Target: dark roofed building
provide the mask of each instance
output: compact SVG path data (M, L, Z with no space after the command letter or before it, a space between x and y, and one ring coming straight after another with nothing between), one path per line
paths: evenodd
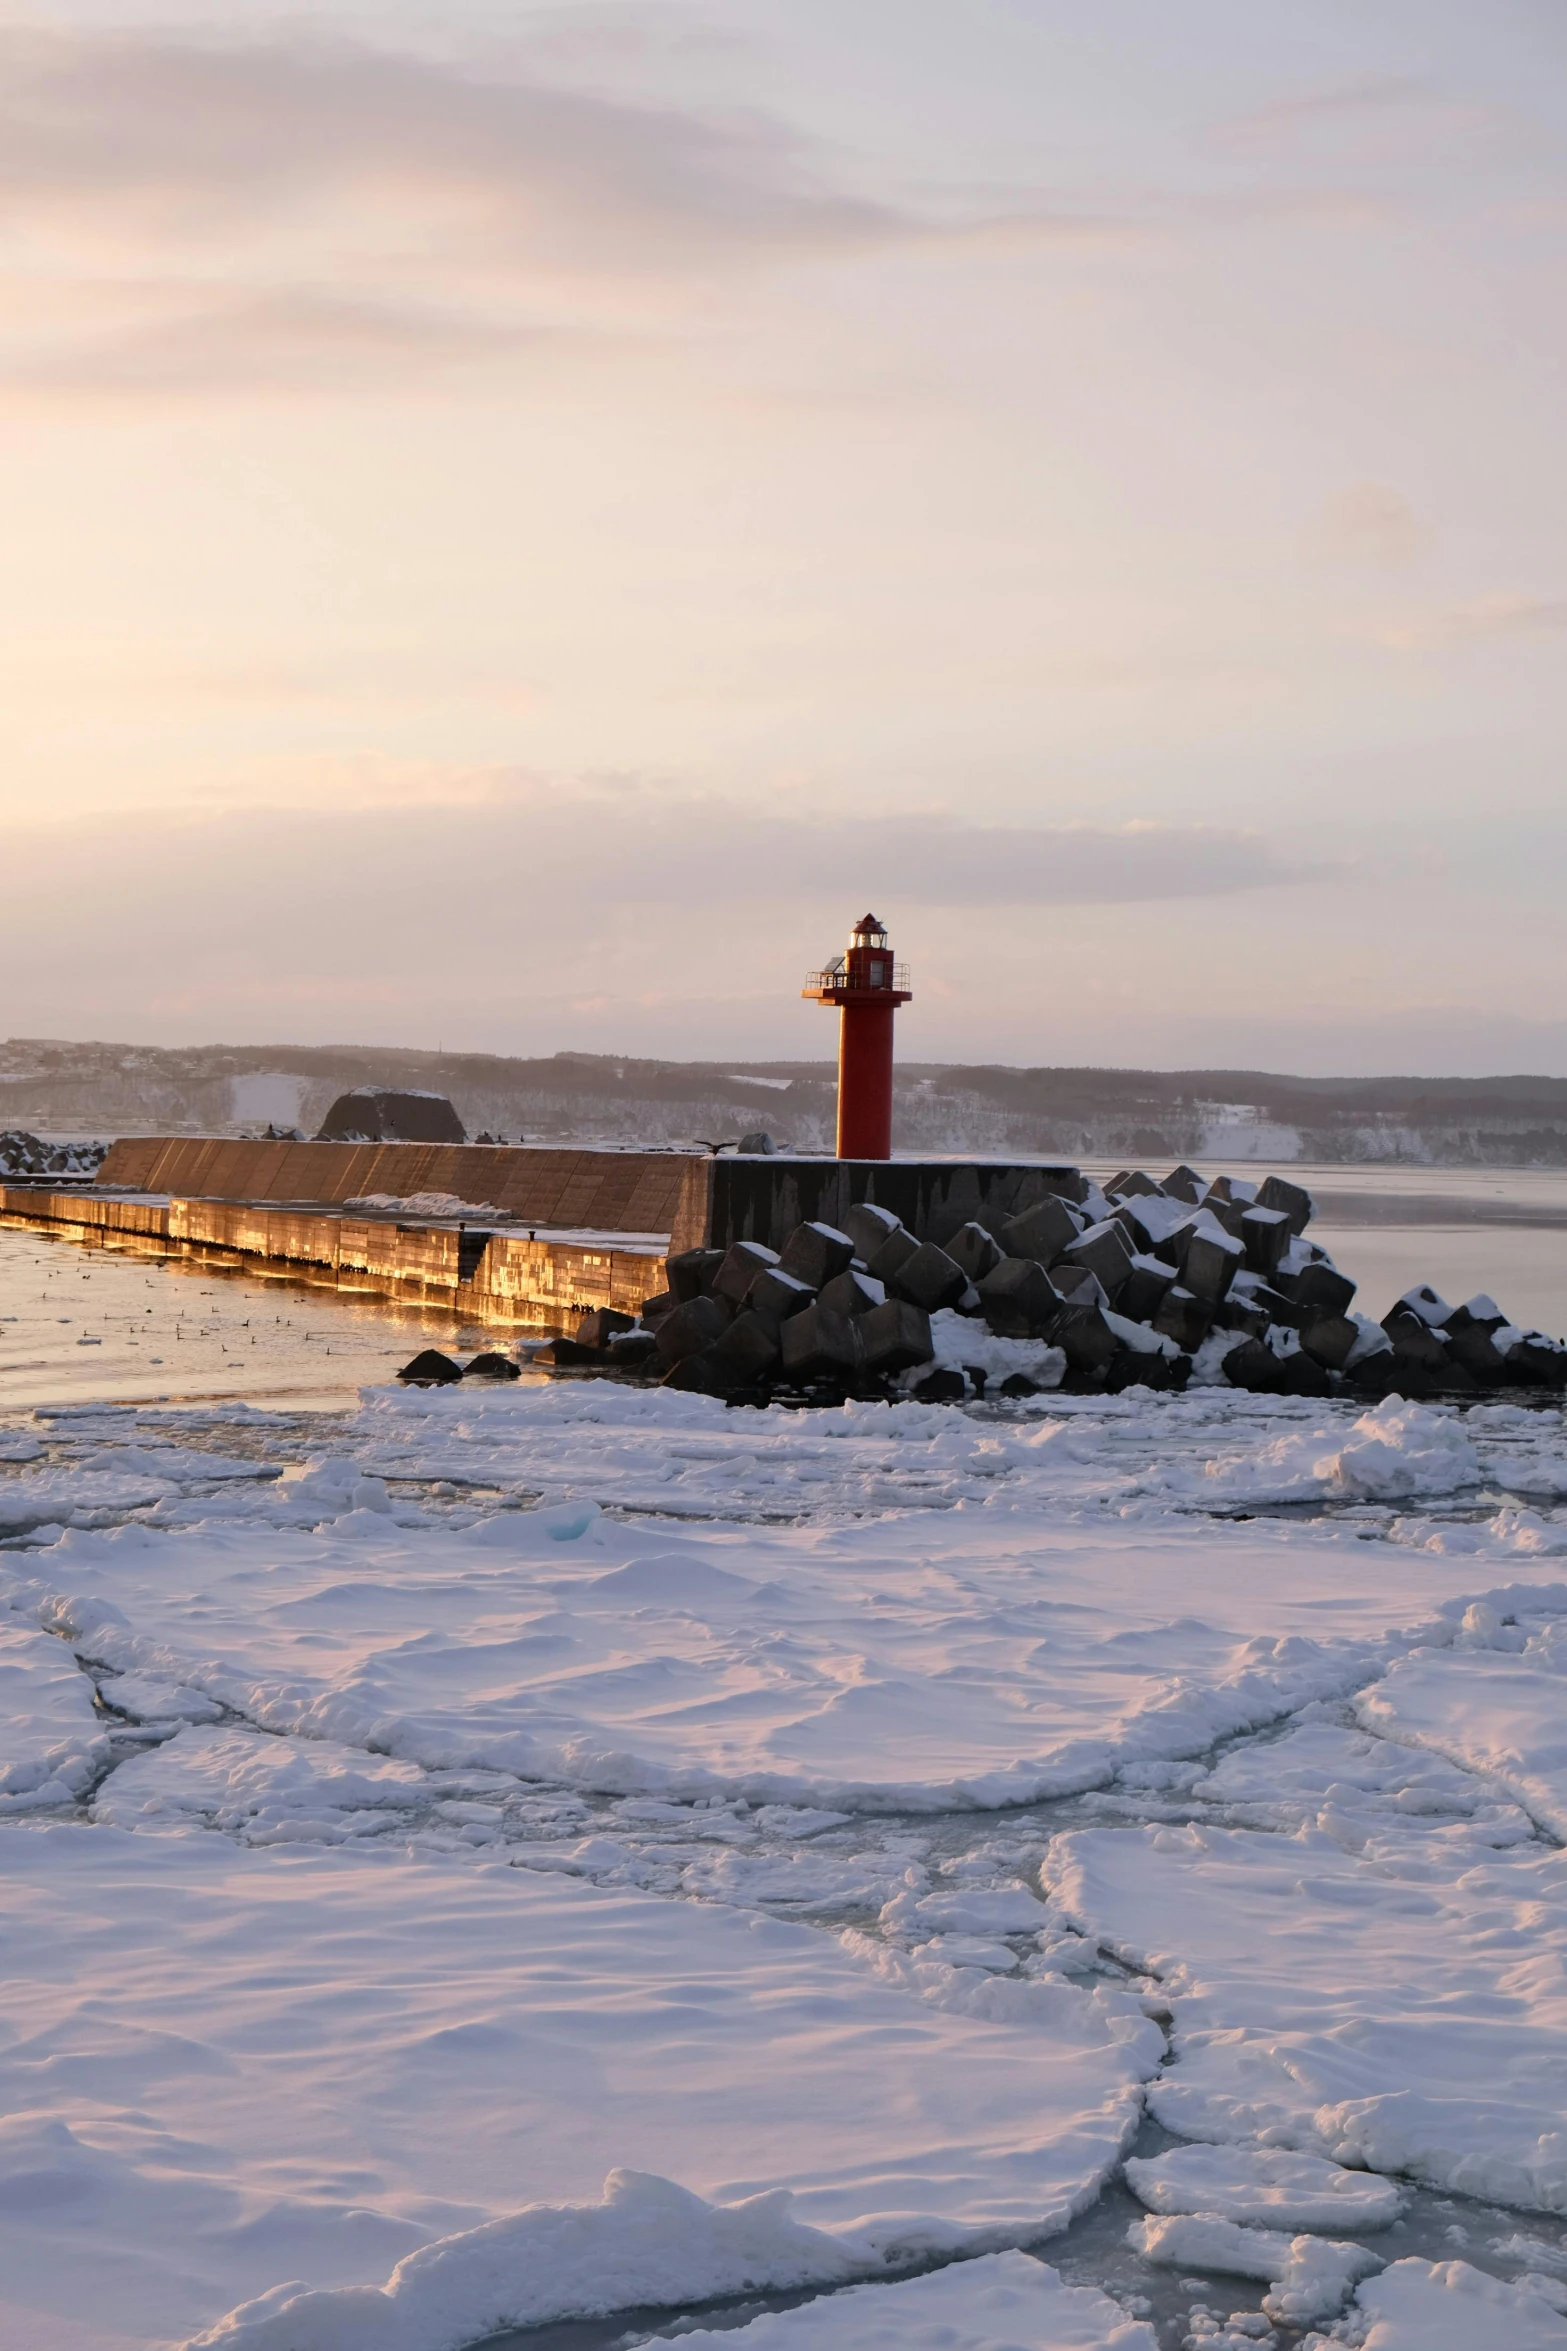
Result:
M364 1086L338 1096L327 1113L316 1140L326 1141L407 1142L444 1144L466 1142L466 1131L452 1103L445 1096L422 1090L401 1090Z

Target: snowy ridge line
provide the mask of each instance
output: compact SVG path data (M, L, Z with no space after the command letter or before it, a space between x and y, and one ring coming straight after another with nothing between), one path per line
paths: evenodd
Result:
M789 2191L773 2190L735 2205L716 2205L658 2176L618 2168L608 2175L599 2205L533 2205L503 2219L429 2243L399 2263L384 2286L310 2290L289 2282L244 2305L182 2347L182 2351L459 2351L506 2329L648 2307L674 2308L754 2291L840 2284L884 2272L887 2262L874 2244L807 2226L793 2217Z
M1155 2351L1153 2334L1095 2291L1066 2286L1056 2272L1005 2247L998 2255L964 2250L934 2268L902 2269L870 2246L839 2239L793 2219L788 2190L773 2191L732 2206L715 2206L662 2178L620 2169L609 2174L598 2206L539 2207L426 2246L400 2263L384 2286L301 2292L280 2286L182 2345L179 2351L461 2351L490 2335L564 2316L611 2317L622 2310L683 2308L748 2293L814 2286L842 2309L849 2331L834 2342L903 2344L925 2338L901 2329L949 2312L927 2312L928 2280L952 2278L959 2291L999 2275L1033 2300L1061 2306L1040 2314L1070 2327L1048 2341L1092 2351ZM963 2342L988 2351L997 2339L988 2328ZM949 2322L935 2339L951 2347L960 2341ZM943 2305L954 2299L950 2287L936 2286Z
M552 1743L524 1730L436 1725L367 1709L352 1691L250 1677L216 1659L184 1657L167 1644L138 1634L114 1603L16 1577L5 1603L69 1643L84 1663L117 1676L136 1675L197 1692L242 1721L264 1731L339 1744L434 1770L494 1770L596 1793L739 1797L751 1802L805 1802L858 1811L992 1810L1080 1794L1105 1785L1129 1762L1178 1761L1205 1753L1225 1740L1278 1723L1313 1702L1350 1698L1404 1652L1451 1633L1447 1624L1400 1630L1378 1642L1319 1645L1297 1635L1248 1642L1249 1669L1211 1684L1189 1684L1135 1716L1121 1739L1068 1739L1055 1753L946 1781L877 1782L768 1771L722 1774L700 1764L667 1764L586 1739Z

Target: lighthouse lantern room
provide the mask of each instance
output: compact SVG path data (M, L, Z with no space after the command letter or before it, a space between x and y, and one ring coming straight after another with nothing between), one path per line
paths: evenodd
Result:
M895 962L885 926L870 912L855 925L847 949L826 968L809 974L804 997L840 1008L840 1030L837 1153L840 1159L888 1159L891 1153L893 1022L897 1007L910 1000L907 966Z

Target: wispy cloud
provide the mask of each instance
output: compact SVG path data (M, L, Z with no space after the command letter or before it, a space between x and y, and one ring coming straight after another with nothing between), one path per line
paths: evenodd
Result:
M81 891L102 855L104 876L124 893L128 864L138 870L133 897L146 906L193 889L233 921L247 905L275 910L315 898L318 874L341 918L381 923L397 908L428 905L431 893L455 892L478 924L503 917L522 875L539 920L588 894L596 907L699 909L734 904L820 906L870 895L932 908L1049 907L1215 897L1331 879L1342 866L1297 857L1249 829L1144 822L1058 827L979 827L935 814L845 820L814 806L784 812L646 787L498 777L485 789L468 777L450 794L426 781L423 798L385 797L376 808L246 810L95 824L90 835L65 827L16 828L4 836L10 869L47 893L53 876Z
M1503 106L1456 93L1424 75L1368 75L1290 93L1229 118L1217 127L1218 144L1238 154L1266 154L1280 161L1317 154L1375 164L1414 165L1452 156L1455 150L1532 140L1525 119Z
M774 113L574 89L527 67L527 52L463 62L289 31L227 40L153 31L0 31L0 384L59 393L329 387L510 363L583 339L667 333L694 301L746 288L759 270L918 245L985 250L1023 244L1116 245L1148 232L1109 210L1013 192L1009 201L918 203L850 188L833 155Z
M371 371L510 360L560 335L645 330L694 289L797 258L874 249L927 232L912 216L836 186L826 160L778 120L756 113L723 115L572 91L520 75L321 39L210 43L174 35L40 34L0 31L0 218L6 269L0 379L76 389L355 382Z
M1407 499L1388 484L1367 481L1353 484L1330 499L1322 519L1322 540L1328 552L1338 557L1387 569L1403 568L1415 560L1427 546L1430 534Z
M1391 623L1379 632L1380 642L1402 652L1436 652L1495 642L1553 637L1567 628L1567 597L1551 598L1499 594L1424 616Z

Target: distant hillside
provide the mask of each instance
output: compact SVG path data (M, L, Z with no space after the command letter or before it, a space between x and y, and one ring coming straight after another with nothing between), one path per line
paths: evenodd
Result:
M541 1141L645 1143L731 1140L758 1126L797 1148L831 1147L835 1076L831 1062L697 1063L566 1053L540 1060L355 1046L156 1047L14 1039L0 1047L0 1128L103 1133L253 1132L270 1123L314 1132L333 1096L350 1086L377 1082L449 1093L470 1131ZM902 1063L896 1072L895 1147L907 1151L1058 1154L1081 1159L1293 1158L1331 1162L1567 1166L1567 1080L1520 1076L1489 1079L1303 1079L1261 1072L1022 1068Z

